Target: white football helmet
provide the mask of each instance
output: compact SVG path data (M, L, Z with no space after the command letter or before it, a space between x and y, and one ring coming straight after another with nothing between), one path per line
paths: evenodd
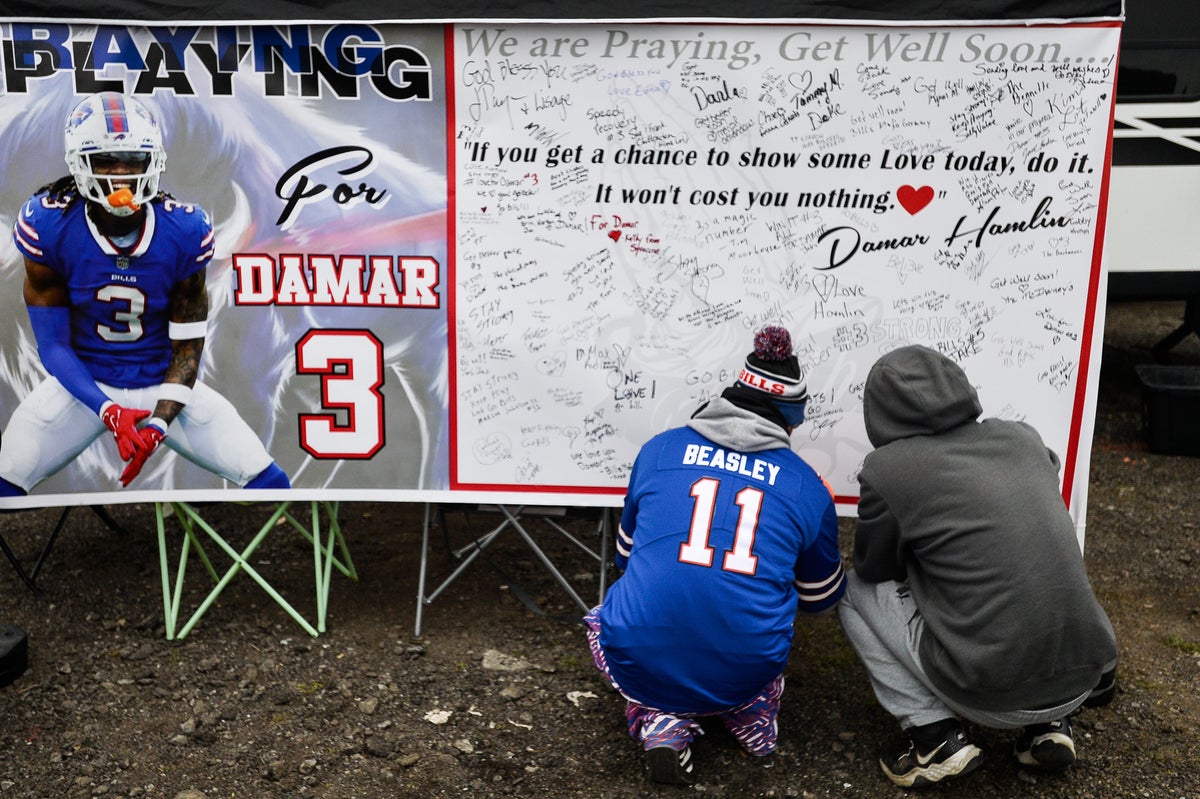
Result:
M160 177L165 167L166 157L161 133L154 118L141 102L116 92L101 92L87 97L76 106L67 118L65 132L65 160L80 192L87 199L98 203L115 215L128 215L158 194ZM118 187L115 183L126 185L132 194L131 202L112 204L110 197ZM114 161L124 165L120 170L114 170Z

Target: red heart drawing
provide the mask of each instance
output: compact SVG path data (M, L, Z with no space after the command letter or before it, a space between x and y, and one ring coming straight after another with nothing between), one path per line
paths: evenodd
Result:
M613 230L608 233L608 237L615 242L619 240L621 236L621 230Z
M923 186L917 189L910 185L902 185L897 189L896 194L897 199L903 208L911 215L915 215L930 203L934 196L934 189L929 186Z
M481 212L486 213L487 209L486 205L485 207L481 207Z

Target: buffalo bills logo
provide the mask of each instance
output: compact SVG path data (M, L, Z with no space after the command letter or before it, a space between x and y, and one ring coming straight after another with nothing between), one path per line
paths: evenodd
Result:
M90 104L83 104L76 108L69 118L66 127L71 128L79 126L92 116L93 110Z

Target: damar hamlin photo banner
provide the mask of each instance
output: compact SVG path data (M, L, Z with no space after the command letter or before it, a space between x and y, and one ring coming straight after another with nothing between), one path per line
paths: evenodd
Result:
M762 325L788 328L812 399L792 445L832 486L842 513L854 513L859 465L869 449L861 412L863 380L878 356L902 344L925 344L957 360L976 383L987 415L1029 421L1062 459L1063 497L1072 503L1086 484L1102 313L1102 249L1120 17L1084 16L1069 19L683 20L263 21L196 25L25 19L0 21L0 145L4 236L0 384L0 507L249 497L260 486L307 498L619 505L638 447L732 384ZM110 157L131 142L142 155Z

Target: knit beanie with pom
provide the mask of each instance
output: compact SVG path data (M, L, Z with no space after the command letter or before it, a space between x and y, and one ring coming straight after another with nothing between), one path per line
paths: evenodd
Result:
M792 427L798 425L803 421L808 395L799 363L793 352L791 336L785 328L778 326L766 326L756 333L754 340L754 351L747 356L744 364L734 385L766 394Z

